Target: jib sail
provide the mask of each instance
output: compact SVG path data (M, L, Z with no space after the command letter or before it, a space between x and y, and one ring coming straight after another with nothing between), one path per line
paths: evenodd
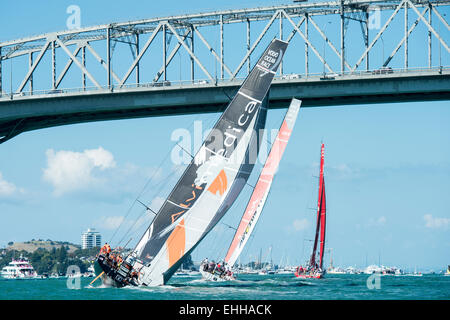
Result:
M257 145L253 130L264 127L267 110L263 105L271 83L287 47L287 42L274 39L265 51L228 106L164 203L153 221L135 248L134 254L144 262L144 266L141 270L140 283L147 285L157 285L164 284L176 270L183 259L216 224L232 204L245 184L254 164L244 162L249 153L249 146Z
M246 244L261 214L272 184L274 176L278 168L282 156L286 147L297 118L298 112L301 104L300 100L293 99L286 114L264 166L261 172L256 185L241 219L240 223L229 248L224 261L231 267L234 265Z

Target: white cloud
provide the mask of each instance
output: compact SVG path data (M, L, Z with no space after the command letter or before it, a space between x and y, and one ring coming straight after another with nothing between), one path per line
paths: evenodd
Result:
M423 218L424 218L425 222L425 226L428 228L447 228L450 224L450 218L435 218L430 214L425 214Z
M298 219L294 220L293 225L295 231L299 231L304 230L308 228L309 224L308 220L305 218L303 219Z
M383 216L381 216L381 217L377 219L377 224L380 225L384 225L386 222L386 218Z
M144 225L149 225L150 223L153 219L155 215L154 211L155 212L157 213L163 204L164 204L165 200L164 198L157 196L151 201L151 203L147 206L154 212L148 211L147 211L135 220L130 222L133 225L134 229L137 229Z
M113 156L110 152L106 150L101 147L97 148L98 149L85 150L84 153L88 159L90 159L93 163L95 167L99 167L102 170L110 168L115 167L114 157Z
M22 193L25 191L22 189L17 187L12 183L5 180L4 179L2 174L0 171L0 197L12 196L13 195L18 193Z
M370 218L369 221L368 225L369 227L376 226L381 226L385 225L387 220L385 216L381 216L381 217L374 219L376 218Z
M115 230L121 226L122 231L127 230L132 233L134 232L143 226L148 226L154 217L154 213L147 211L143 212L144 207L139 207L141 205L136 204L140 210L136 211L139 212L137 218L135 214L134 217L129 217L125 220L125 216L102 216L94 222L95 227L102 229L111 230ZM157 196L151 202L149 206L153 211L157 212L164 202L166 200L161 197Z
M83 152L65 151L55 151L49 148L46 152L47 160L47 168L44 169L43 175L43 179L51 184L54 189L54 194L58 196L71 191L78 190L91 186L100 180L93 175L97 169L101 171L115 167L114 156L108 151L100 147L96 149L84 150Z
M165 200L164 198L157 196L152 200L152 201L149 207L156 212L160 209L163 204L164 204Z
M333 176L334 179L344 180L349 179L353 179L360 178L361 176L361 171L355 167L351 167L346 164L339 164L337 165L331 165L327 166L326 170L328 173L328 175Z
M142 216L135 220L130 221L129 225L133 227L131 230L131 233L133 233L141 227L144 226L148 227L152 219L153 213L147 212L146 213L146 214Z
M2 173L0 171L0 196L8 196L13 194L16 190L17 189L15 185L3 179Z
M125 217L121 216L111 216L107 217L103 216L101 218L94 223L96 227L109 230L114 230L118 228L123 222Z
M337 171L343 174L350 174L354 172L347 164L340 164L335 166L331 168L333 168Z

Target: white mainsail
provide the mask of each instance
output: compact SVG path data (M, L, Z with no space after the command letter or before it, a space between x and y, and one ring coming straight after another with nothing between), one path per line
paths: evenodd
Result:
M244 248L261 214L272 184L276 172L280 161L288 142L295 124L300 107L301 101L293 98L281 126L256 185L242 217L239 226L231 243L225 258L225 261L230 268L233 266Z

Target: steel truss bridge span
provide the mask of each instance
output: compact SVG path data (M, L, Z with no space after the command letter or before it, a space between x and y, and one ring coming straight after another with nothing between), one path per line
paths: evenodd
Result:
M348 0L331 2L300 3L262 8L230 10L116 23L47 34L0 43L0 143L5 141L24 131L60 125L92 121L221 111L252 66L252 59L258 56L268 42L275 36L291 43L271 90L271 107L285 107L292 96L302 99L304 106L328 106L350 104L440 100L449 98L450 85L448 40L450 29L446 19L450 1L378 0ZM419 68L410 66L411 62L420 53L409 53L410 43L415 37L424 38ZM384 46L387 33L392 44ZM356 30L361 34L357 37L348 35ZM240 38L242 46L234 45Z

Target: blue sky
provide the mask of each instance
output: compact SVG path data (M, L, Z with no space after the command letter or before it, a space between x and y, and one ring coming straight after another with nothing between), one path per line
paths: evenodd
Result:
M269 257L269 247L275 263L289 259L290 265L308 259L313 229L317 192L317 183L320 143L325 141L325 173L328 215L327 230L327 247L332 248L335 265L362 265L381 262L386 265L442 269L449 263L450 243L450 212L447 198L450 193L450 103L446 101L312 108L301 109L295 129L283 158L262 216L253 237L243 253L242 260L255 259L261 249L263 256ZM125 230L143 213L139 205L132 206L150 177L154 177L141 196L141 200L155 207L175 183L179 171L170 160L174 142L171 134L184 128L193 133L194 121L201 121L203 131L210 128L219 114L202 115L110 121L57 127L24 133L0 146L0 247L11 241L24 241L36 238L80 242L80 233L90 227L96 227L108 241L113 235L117 224L126 216L124 224L114 236L113 243L121 239ZM222 1L217 6L208 1L196 1L194 5L181 1L168 1L154 6L149 2L111 3L107 1L42 1L38 2L18 1L3 4L0 14L0 41L66 29L67 7L72 4L80 5L82 27L112 22L225 9L274 5L284 1ZM222 258L234 232L220 222L193 254L195 261L205 257ZM251 192L248 186L222 221L236 226ZM278 129L285 110L270 110L266 128ZM426 65L426 52L413 49L415 41L411 41L411 66ZM393 49L389 44L396 44L391 33L384 38L385 56ZM257 165L249 182L254 183L262 165ZM373 63L380 59L383 50L379 44ZM433 50L433 62L437 63L437 50ZM448 65L449 57L447 53L442 60ZM333 42L338 45L337 34L333 34ZM402 66L401 62L393 60L394 66ZM188 78L182 70L178 76ZM140 236L137 229L133 240Z

